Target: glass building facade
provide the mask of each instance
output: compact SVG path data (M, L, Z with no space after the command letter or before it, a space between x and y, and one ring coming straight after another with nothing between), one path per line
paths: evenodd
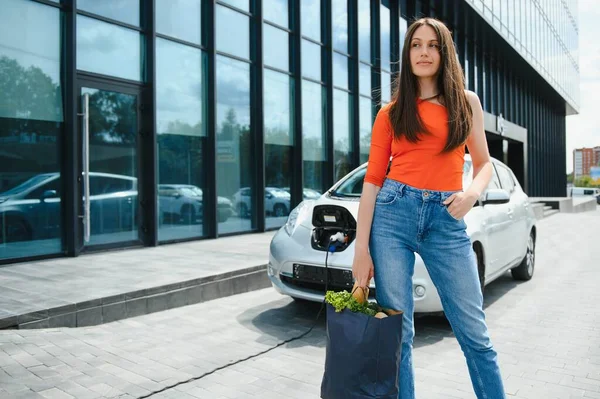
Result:
M112 248L147 246L275 229L283 225L291 209L304 199L317 196L368 158L372 121L382 104L390 102L408 22L418 16L433 16L444 20L453 32L468 88L479 94L486 113L486 129L492 154L508 163L531 195L563 195L565 184L565 116L578 110L577 9L575 1L549 1L287 0L4 0L0 22L0 264L43 257L68 256Z

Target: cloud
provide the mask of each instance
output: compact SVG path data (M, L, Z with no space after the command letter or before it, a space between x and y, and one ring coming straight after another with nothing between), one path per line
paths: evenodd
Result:
M597 39L600 35L600 26L598 22L600 15L600 11L596 0L579 0L579 54L580 76L580 107L578 115L566 117L567 135L566 139L567 149L567 162L566 169L569 174L573 169L573 152L575 148L600 146L600 118L597 111L600 107L600 99L598 93L600 93L600 45Z

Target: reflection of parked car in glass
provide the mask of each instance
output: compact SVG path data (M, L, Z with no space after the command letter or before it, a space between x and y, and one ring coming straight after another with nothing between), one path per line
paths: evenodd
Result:
M0 194L0 242L15 242L60 237L61 213L60 201L61 181L59 173L48 173L34 176L17 186ZM133 230L137 224L137 180L132 177L103 173L90 172L90 222L92 234L99 234Z
M478 269L482 290L485 285L503 275L510 269L514 278L518 280L529 280L533 277L535 261L536 220L528 198L510 169L499 161L493 160L494 169L492 181L476 205L464 218L478 263ZM304 201L291 211L287 222L272 239L268 267L268 275L275 289L279 292L294 298L322 302L325 287L324 270L325 251L329 246L329 237L342 230L332 228L316 231L313 220L332 222L321 216L313 219L313 212L319 206L343 208L356 220L367 163L350 173L317 200ZM442 310L440 298L421 258L417 253L414 268L413 285L415 312L437 312ZM334 290L351 289L353 283L351 270L354 253L354 237L349 235L348 247L335 255L329 266L329 287ZM465 155L463 186L468 186L472 178L470 155ZM329 217L336 221L335 213L329 213ZM377 290L372 280L371 288Z
M288 215L290 208L290 194L286 191L282 189L274 187L265 187L265 210L267 215L279 217ZM249 217L252 206L251 196L252 192L252 188L242 188L233 195L233 202L240 217Z
M589 187L571 187L569 191L570 191L570 195L571 197L592 196L596 196L594 197L600 196L600 190L599 188Z
M322 194L316 190L308 188L304 188L303 191L303 199L306 200L314 199L318 199ZM290 187L286 187L282 189L291 195Z
M162 220L181 221L184 223L194 223L202 220L203 214L203 193L202 189L194 185L176 184L159 184L158 189L159 208ZM232 203L228 198L218 196L218 222L225 222L233 213Z

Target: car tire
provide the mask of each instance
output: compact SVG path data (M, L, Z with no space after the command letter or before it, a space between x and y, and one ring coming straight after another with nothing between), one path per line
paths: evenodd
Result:
M287 215L287 209L285 205L281 204L277 204L274 206L273 215L275 217L282 217Z
M243 203L239 203L237 209L238 207L238 213L239 217L244 218L249 218L250 215L249 214L248 208L245 203L241 202Z
M196 221L196 214L195 210L192 206L188 205L182 207L180 214L183 224L194 224Z
M478 273L481 291L483 295L485 289L485 265L483 253L483 250L480 244L477 243L473 248L475 253L477 264Z
M223 223L227 221L229 217L228 215L223 214L219 213L218 216L218 223Z
M5 223L0 223L0 244L15 242L31 241L33 238L32 231L30 227L26 221L18 217L13 216L5 218Z
M511 269L511 274L515 280L526 281L530 280L533 276L535 268L535 236L533 230L529 237L526 254L519 266L515 268Z

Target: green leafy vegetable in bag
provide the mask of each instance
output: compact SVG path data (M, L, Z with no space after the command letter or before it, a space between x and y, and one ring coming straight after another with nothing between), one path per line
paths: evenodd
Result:
M356 298L352 296L352 294L344 290L339 292L327 291L325 298L326 302L330 304L335 308L336 312L340 312L346 309L348 309L353 312L363 313L373 317L380 309L376 304L367 302L363 303L358 302Z

